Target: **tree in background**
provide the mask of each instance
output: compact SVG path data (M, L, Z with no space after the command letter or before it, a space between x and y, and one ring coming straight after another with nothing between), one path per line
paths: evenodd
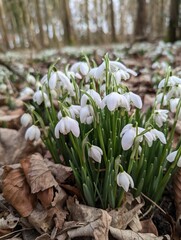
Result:
M178 27L179 13L180 0L172 0L170 3L170 17L169 21L168 36L168 41L173 42L177 40L177 31Z
M135 25L134 31L135 39L138 39L145 38L145 37L146 31L145 33L147 21L146 4L146 0L137 0L137 11Z

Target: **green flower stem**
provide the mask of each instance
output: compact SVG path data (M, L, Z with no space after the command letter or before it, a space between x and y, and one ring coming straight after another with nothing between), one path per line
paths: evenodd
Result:
M167 91L166 87L167 88L168 81L171 74L171 68L169 65L167 72L165 80L165 82L163 91L163 95L161 100L160 109L163 108L163 104L165 93L166 95L166 89Z

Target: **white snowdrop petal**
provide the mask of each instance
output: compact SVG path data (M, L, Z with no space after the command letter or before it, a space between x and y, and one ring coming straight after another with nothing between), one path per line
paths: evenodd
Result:
M54 73L50 76L49 82L49 86L51 90L55 89L56 88L57 80L57 76L56 72Z
M177 154L177 151L174 151L170 153L166 158L169 162L173 162L174 161Z
M127 150L131 148L133 144L134 139L136 135L135 131L132 129L129 130L124 134L122 138L121 143L123 150Z
M128 125L124 126L120 134L120 137L122 137L125 132L132 128L132 124L126 124Z
M79 137L80 133L79 125L77 121L73 119L71 119L71 130L72 134L76 137Z
M129 188L129 180L127 176L126 175L125 173L124 175L124 171L123 173L119 173L117 176L117 182L118 186L123 187L124 191L128 192Z
M21 117L20 122L21 120L21 124L25 127L29 125L28 124L32 123L32 118L30 114L26 113L24 113Z
M135 106L139 109L143 108L142 107L142 101L140 96L131 92L130 93L130 98L134 105Z

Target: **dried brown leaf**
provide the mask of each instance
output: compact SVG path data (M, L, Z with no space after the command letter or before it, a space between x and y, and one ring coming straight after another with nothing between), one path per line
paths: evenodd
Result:
M55 187L58 185L50 171L47 166L42 156L38 153L31 155L30 157L22 160L21 163L22 167L24 171L28 182L31 188L31 192L34 193L38 193L38 192L46 190L54 186Z
M80 222L85 223L85 225L81 227L76 229L72 229L67 232L70 238L79 237L83 237L87 236L94 237L94 239L98 240L104 240L108 239L108 232L112 217L105 211L104 210L95 208L80 204L73 198L69 197L67 201L67 207L70 213L70 219L76 221Z
M37 198L39 199L41 203L44 208L48 208L51 204L53 200L54 196L54 190L52 186L51 188L49 188L43 191L38 192L37 194Z
M17 131L13 129L4 128L0 128L0 160L1 158L0 166L12 164L17 163L22 159L29 154L36 151L36 149L38 149L40 145L34 146L31 142L25 141L24 135L25 135L26 128L22 128L18 131Z
M31 225L33 225L38 232L42 234L43 233L50 233L54 225L58 230L61 230L65 220L67 213L66 211L60 208L56 207L51 208L47 210L48 209L44 209L40 206L37 206L33 211L28 217L28 219Z
M47 166L52 173L58 183L60 184L64 183L66 179L72 175L72 169L70 167L59 164L56 164L52 162L47 159L44 159L45 162Z
M3 216L0 220L0 229L14 229L18 223L19 222L19 218L14 216L10 213L7 217L4 218Z
M152 220L153 219L149 219L141 221L142 229L140 232L145 233L152 233L157 236L158 236L158 232L156 227Z
M139 212L142 207L145 204L143 203L138 203L134 206L131 206L125 202L123 206L117 209L115 209L109 212L109 214L112 218L111 226L115 228L122 229L126 229L126 228L128 225Z
M164 236L158 237L151 233L136 233L130 230L121 230L116 228L110 227L110 232L113 237L117 240L134 240L132 239L141 240L171 240L170 236L166 235Z
M138 214L137 214L131 219L133 220L129 223L129 227L132 231L136 232L140 232L142 230L142 226L138 216Z
M21 216L25 217L29 216L29 215L32 211L36 202L36 199L34 195L30 193L30 188L27 182L24 174L22 170L23 169L17 168L19 169L13 169L7 166L3 169L5 169L3 184L3 195L6 200L19 212Z

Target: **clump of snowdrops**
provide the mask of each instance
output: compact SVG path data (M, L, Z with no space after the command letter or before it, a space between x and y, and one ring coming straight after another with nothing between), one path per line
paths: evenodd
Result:
M125 83L131 76L136 77L136 73L118 61L110 61L107 55L103 59L102 65L98 66L92 62L93 68L85 56L85 62L78 62L65 69L65 72L59 71L56 67L56 63L49 68L48 74L43 77L40 82L39 87L33 96L32 106L28 106L29 113L24 114L21 119L22 124L26 126L30 125L26 132L25 136L26 140L37 140L41 137L56 163L60 163L71 166L73 171L77 186L81 191L84 200L88 205L105 208L111 207L112 208L119 207L123 201L124 193L131 189L135 196L137 196L143 193L157 203L177 166L181 166L181 152L180 141L174 150L172 146L175 131L178 120L181 119L181 79L171 75L171 70L168 69L166 76L159 84L157 96L153 107L145 112L142 111L142 101L140 96L130 91ZM169 127L170 117L174 117L174 122L171 128Z

